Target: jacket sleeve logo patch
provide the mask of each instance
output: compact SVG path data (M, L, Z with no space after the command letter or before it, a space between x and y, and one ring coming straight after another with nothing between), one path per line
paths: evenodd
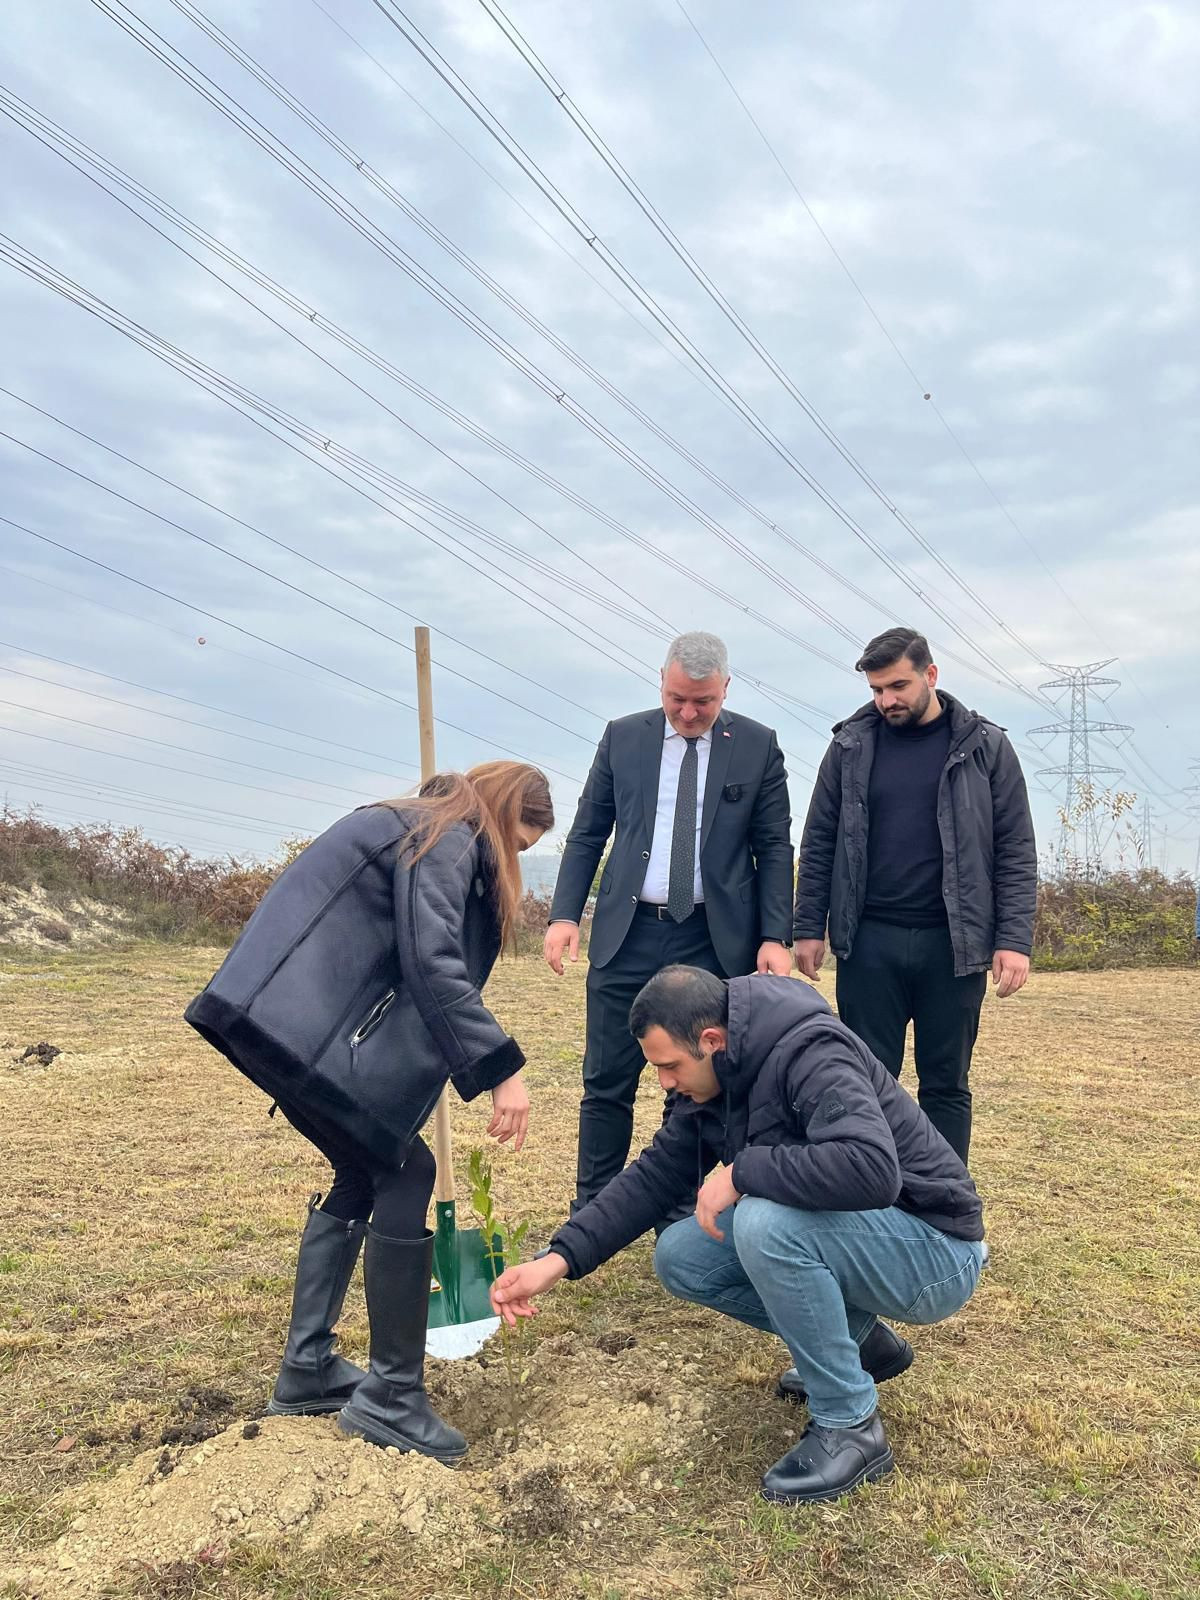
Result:
M834 1122L846 1114L847 1108L835 1092L827 1097L822 1103L820 1110L820 1121L826 1124Z

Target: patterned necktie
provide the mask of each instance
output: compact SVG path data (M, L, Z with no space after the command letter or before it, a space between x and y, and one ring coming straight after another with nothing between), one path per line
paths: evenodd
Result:
M685 739L686 747L679 776L670 854L667 907L669 915L677 924L692 914L695 903L694 895L696 852L696 822L698 771L697 736Z

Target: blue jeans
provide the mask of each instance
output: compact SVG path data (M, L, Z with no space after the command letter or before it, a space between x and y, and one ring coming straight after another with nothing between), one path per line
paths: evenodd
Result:
M961 1308L974 1292L985 1256L984 1244L951 1238L898 1208L864 1211L808 1211L748 1195L717 1219L726 1237L720 1243L703 1232L693 1216L673 1224L658 1238L654 1269L671 1294L714 1309L783 1339L808 1394L811 1419L828 1427L849 1427L871 1416L876 1406L875 1384L860 1366L859 1347L879 1316L917 1324L937 1323Z

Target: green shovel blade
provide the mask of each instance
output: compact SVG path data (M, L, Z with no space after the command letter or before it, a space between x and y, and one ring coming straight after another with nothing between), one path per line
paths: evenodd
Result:
M501 1242L498 1236L493 1237L490 1250L480 1228L458 1230L455 1202L437 1202L436 1207L433 1276L429 1304L428 1327L437 1328L476 1322L493 1316L489 1295L490 1286L502 1269Z

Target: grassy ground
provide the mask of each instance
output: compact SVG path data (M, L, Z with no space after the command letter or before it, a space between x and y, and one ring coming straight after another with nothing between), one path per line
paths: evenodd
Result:
M115 1600L397 1597L569 1596L624 1600L650 1596L854 1596L864 1600L1186 1600L1200 1596L1200 989L1187 971L1038 976L1016 1001L988 1002L976 1064L976 1176L987 1202L993 1263L973 1304L944 1327L913 1330L918 1363L881 1397L900 1472L887 1484L834 1507L784 1512L756 1500L757 1479L802 1421L771 1397L783 1349L772 1340L668 1301L654 1283L645 1244L550 1298L533 1334L523 1405L542 1452L509 1453L503 1384L489 1375L434 1374L448 1416L471 1431L473 1471L502 1485L527 1461L512 1512L454 1543L362 1534L308 1551L293 1545L236 1549L222 1566L182 1562L104 1588ZM87 953L15 952L0 970L0 1081L4 1097L0 1210L0 1554L54 1539L70 1525L73 1496L163 1439L261 1407L278 1361L304 1196L326 1177L307 1145L266 1111L264 1099L181 1026L180 1010L218 962L220 953L149 946ZM532 1222L531 1245L546 1238L571 1196L584 967L559 981L533 960L502 966L490 998L528 1049L535 1122L524 1156L496 1155L499 1209ZM620 1513L589 1516L536 1460L582 1458L600 1431L608 1448L591 1489ZM484 1125L479 1107L455 1107L455 1131L462 1160ZM364 1352L365 1320L356 1286L344 1330L350 1354ZM65 1052L47 1067L14 1059L41 1039ZM645 1134L658 1115L649 1084L638 1106Z

